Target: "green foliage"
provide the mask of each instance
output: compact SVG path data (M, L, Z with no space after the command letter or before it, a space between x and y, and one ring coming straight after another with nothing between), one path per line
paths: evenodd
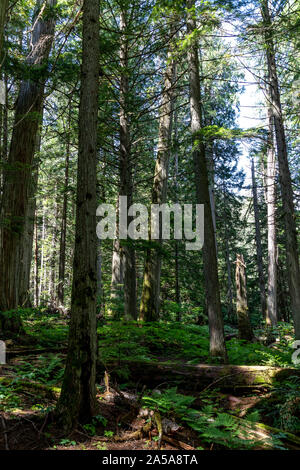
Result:
M216 125L209 126L205 126L199 131L197 135L204 140L213 140L217 139L224 140L229 140L258 137L262 137L260 129L253 128L244 130L245 129L236 129L220 127Z
M6 411L11 410L17 408L20 404L21 399L19 395L15 392L13 386L2 385L0 381L0 411Z
M28 335L36 339L38 346L43 347L54 347L60 345L67 340L68 328L66 323L66 319L57 314L49 313L48 307L38 307L40 308L24 309L19 308L16 312L16 315L20 315L23 320L25 330Z
M93 419L94 424L95 423L99 423L100 424L104 427L106 427L107 423L107 419L103 417L103 416L99 414L100 415L96 415Z
M275 343L271 348L257 342L253 343L249 343L245 341L234 338L226 342L229 361L232 364L248 365L246 364L257 364L269 366L286 367L297 367L292 362L292 355L294 350L292 346L293 344L293 336L288 340L284 338L282 332L287 326L280 327L279 325L276 332L281 331L279 337L279 341ZM290 326L287 330L291 331Z
M95 436L96 434L96 428L95 424L91 423L87 424L86 423L83 427L86 432L91 436Z
M293 433L300 433L300 401L299 397L300 379L296 376L292 376L279 384L275 383L267 397L259 401L250 415L247 413L247 419L251 419L251 414L257 413L265 417L275 427Z
M191 427L200 434L204 441L208 443L213 442L229 448L250 448L254 446L255 442L247 437L246 433L242 430L231 415L223 413L216 413L212 407L206 406L201 412L193 411L183 420Z
M299 377L290 377L290 379L284 382L281 386L275 387L274 393L280 397L281 397L281 403L275 405L276 410L278 414L275 420L275 425L279 424L277 426L285 431L300 433L300 399L299 395L300 385L300 381Z
M100 342L100 353L102 361L127 359L154 360L158 356L162 356L169 359L176 357L182 357L191 360L196 359L207 359L209 349L208 328L194 325L184 325L174 322L151 323L140 325L134 322L111 322L103 326L99 332Z
M74 441L67 439L62 439L59 443L59 445L67 447L70 446L75 446L77 445L76 441Z
M100 347L100 353L101 359L104 363L114 360L120 361L125 360L169 360L184 359L191 363L208 362L209 358L209 332L207 326L192 325L173 322L150 323L141 325L135 322L111 322L101 327L99 331ZM233 338L226 342L230 364L243 365L265 365L283 367L295 367L291 360L293 351L293 336L288 341L283 334L291 332L291 328L286 325L278 325L277 334L280 340L270 347L258 342L252 343ZM236 329L226 326L226 333L236 333Z
M61 357L54 354L50 354L46 356L39 356L38 363L27 362L23 360L16 367L17 374L19 379L27 379L49 385L55 385L61 382L63 376L64 370L64 359Z
M112 322L111 323L104 325L99 332L101 360L105 363L110 360L132 359L138 357L146 360L150 358L147 355L147 349L141 343L141 333L136 323Z
M148 408L155 410L158 410L163 413L173 413L180 415L184 415L187 411L192 403L196 400L194 397L187 396L177 393L177 387L168 389L162 393L158 391L153 392L152 396L143 396L142 401L143 405Z
M99 426L106 427L107 423L107 419L101 415L100 414L95 416L94 416L91 423L88 423L83 426L84 430L91 436L95 436L97 432L97 426Z
M204 406L199 410L190 407L195 400L195 397L188 396L177 393L177 388L172 388L163 391L144 396L142 400L145 407L154 410L158 410L163 414L179 418L186 424L198 433L203 441L208 444L213 442L220 445L221 447L247 449L254 447L257 443L247 435L247 433L233 417L226 413L218 412L213 404L208 404Z

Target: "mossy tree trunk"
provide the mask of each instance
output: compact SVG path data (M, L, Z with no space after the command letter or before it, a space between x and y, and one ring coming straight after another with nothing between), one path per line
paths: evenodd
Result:
M96 212L97 202L96 188L97 184L97 135L99 80L99 31L100 1L84 0L83 7L83 34L81 85L80 107L79 114L79 149L77 179L77 203L73 279L71 309L71 316L68 351L61 393L56 410L57 419L65 429L71 429L79 422L89 422L95 413L96 405L96 389L95 385L97 350L96 318L97 262Z

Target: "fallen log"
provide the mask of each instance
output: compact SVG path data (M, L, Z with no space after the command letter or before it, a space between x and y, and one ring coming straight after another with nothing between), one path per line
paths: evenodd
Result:
M55 353L60 354L58 353L64 354L68 353L67 352L67 346L63 347L57 347L35 348L21 348L13 350L8 349L6 350L6 354L7 360L8 360L14 357L21 356L27 356L29 355L38 356L42 354Z
M184 388L189 390L200 391L213 386L223 389L231 389L243 387L256 387L269 386L277 382L281 382L293 375L300 377L300 369L291 368L286 368L250 365L249 366L231 365L215 365L201 364L191 365L186 363L170 361L166 362L123 360L120 364L114 363L104 364L100 364L97 371L99 376L103 378L104 370L108 371L113 380L118 380L118 372L126 367L129 373L129 379L134 382L152 388L157 387L162 384L171 386L184 384Z

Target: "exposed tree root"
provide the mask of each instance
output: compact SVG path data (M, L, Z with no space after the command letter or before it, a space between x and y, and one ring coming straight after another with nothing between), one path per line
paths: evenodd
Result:
M130 440L136 440L141 439L150 432L152 425L151 419L149 422L148 422L138 430L129 434L127 434L123 436L116 436L114 437L114 441L118 442L122 442Z

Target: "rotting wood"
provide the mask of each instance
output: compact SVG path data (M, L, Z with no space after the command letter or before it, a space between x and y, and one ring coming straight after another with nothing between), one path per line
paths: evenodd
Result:
M136 361L124 360L121 365L116 363L105 364L105 369L109 370L111 378L117 378L117 371L122 367L128 366L130 374L129 377L131 381L134 381L152 388L162 383L170 384L170 386L184 383L184 388L196 391L201 391L215 381L218 388L229 388L242 387L271 385L275 382L281 382L291 376L300 376L300 369L249 365L212 365L202 364L192 365L173 361L165 362ZM104 370L103 366L98 366L98 376L103 377Z

